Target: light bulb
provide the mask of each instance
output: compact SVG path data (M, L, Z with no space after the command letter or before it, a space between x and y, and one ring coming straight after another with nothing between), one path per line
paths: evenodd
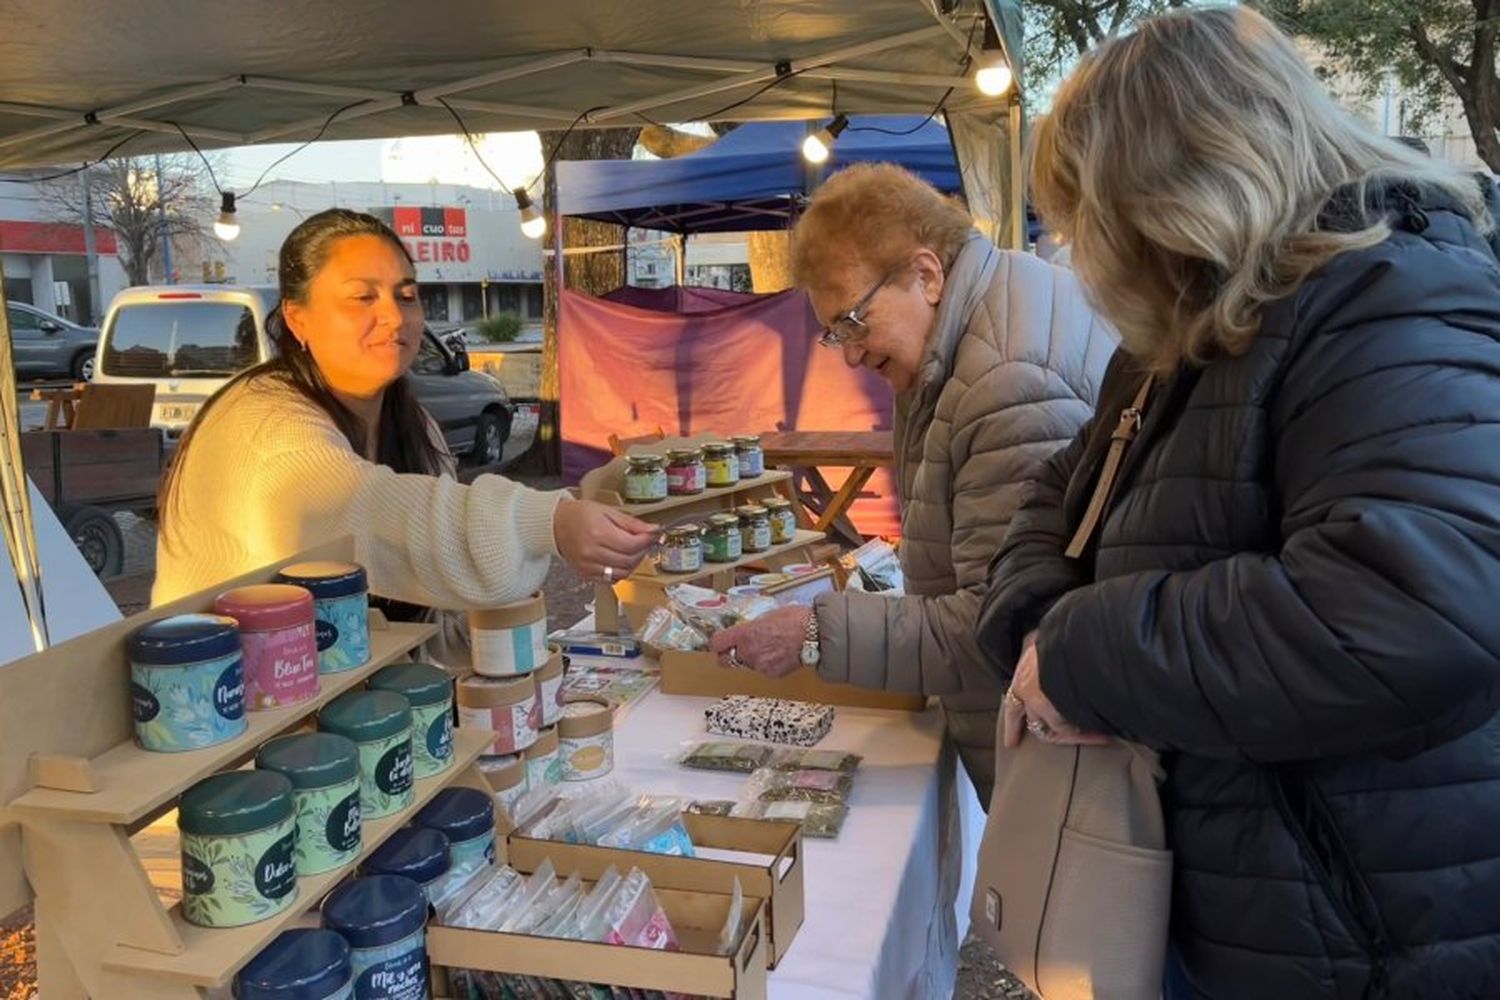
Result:
M547 232L547 222L535 205L527 191L522 186L512 190L521 219L521 232L527 237L533 239L539 239Z
M832 146L839 136L848 126L848 117L840 112L824 128L806 137L802 147L802 152L805 159L814 164L824 163L829 158Z
M986 96L997 97L1007 93L1013 82L1013 74L1002 53L994 52L986 55L975 75L975 82L979 91Z
M220 239L227 242L236 239L240 232L240 226L236 218L235 195L231 192L222 192L221 211L213 227L215 235Z

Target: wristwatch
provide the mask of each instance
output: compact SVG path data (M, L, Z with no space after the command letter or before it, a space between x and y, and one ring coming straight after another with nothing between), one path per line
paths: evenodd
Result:
M801 663L807 667L816 667L821 659L819 623L816 611L810 611L800 655Z

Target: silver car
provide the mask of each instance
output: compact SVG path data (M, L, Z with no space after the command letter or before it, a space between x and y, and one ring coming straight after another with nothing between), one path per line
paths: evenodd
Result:
M70 377L83 381L91 380L94 373L95 356L99 333L96 328L84 327L25 303L7 302L6 307L16 374L25 377L54 376Z

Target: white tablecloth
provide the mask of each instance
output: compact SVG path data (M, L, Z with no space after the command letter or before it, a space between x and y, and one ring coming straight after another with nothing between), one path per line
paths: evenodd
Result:
M834 729L819 747L857 752L865 758L857 776L848 819L838 840L805 840L806 920L789 953L769 978L772 1000L869 996L878 1000L948 1000L953 991L958 945L969 924L966 916L983 816L972 787L942 742L942 720L936 709L921 714L885 712L838 707ZM641 791L714 799L737 799L745 776L685 769L670 759L685 742L706 739L702 712L712 699L666 696L655 690L624 712L616 727L617 779Z

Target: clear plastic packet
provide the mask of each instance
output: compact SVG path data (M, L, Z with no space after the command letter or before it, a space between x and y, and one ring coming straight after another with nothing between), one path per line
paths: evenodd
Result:
M738 877L735 877L729 910L717 940L717 953L723 955L731 954L739 935L739 928L743 915L744 902L743 889Z
M511 901L524 886L524 877L508 866L502 866L488 879L460 898L448 901L446 910L439 909L439 922L453 926L477 929L495 929L503 919Z
M471 866L471 870L456 877L454 870L450 870L449 876L432 902L435 910L441 921L500 871L494 865L483 861L482 856Z
M774 750L766 766L779 771L819 770L840 772L852 774L857 770L863 759L860 755L845 751L798 748L784 748Z
M766 802L791 801L804 801L829 804L841 804L846 802L853 788L854 776L845 772L816 770L781 771L768 768L753 772L745 787L745 797Z
M518 831L525 829L560 797L557 789L550 787L540 787L529 790L517 800L512 815L512 819Z
M670 608L675 614L705 636L711 636L717 632L757 618L777 608L778 604L773 598L757 595L726 595L716 591L687 584L677 584L665 588Z
M602 942L606 939L609 905L623 880L616 868L610 865L600 876L580 907L578 922L578 940Z
M750 773L762 767L769 766L774 759L775 748L759 744L728 741L685 742L672 759L681 766L693 769Z
M702 632L669 608L659 607L652 610L639 634L640 642L657 650L690 652L708 649L708 637Z
M732 800L698 800L689 804L685 810L686 813L694 815L719 816L732 816L737 803Z
M571 891L556 901L556 910L550 915L546 916L536 929L536 933L541 936L559 938L572 938L577 934L578 914L583 902L587 896L588 891L578 882Z
M738 803L732 815L747 818L798 822L802 825L804 837L821 839L833 839L838 837L848 813L848 807L841 803L820 803L805 801L777 801L769 802L751 800Z
M609 904L607 919L608 928L606 940L613 944L657 950L680 951L674 929L659 902L648 877L639 869L632 869L625 877Z
M642 805L641 800L630 798L600 808L583 817L579 825L581 843L592 845L603 844L618 830L631 824Z
M537 927L555 912L555 907L572 893L578 891L581 885L581 877L576 872L560 884L553 878L544 885L540 894L533 896L529 895L501 927L502 931L523 934L535 933Z
M504 912L501 916L501 926L490 929L509 930L539 900L556 888L556 870L550 859L545 859L535 872L526 879L521 889L512 895Z
M693 846L682 821L682 803L674 799L648 799L643 797L640 806L628 820L602 836L598 842L599 846L636 850L665 855L695 857Z

